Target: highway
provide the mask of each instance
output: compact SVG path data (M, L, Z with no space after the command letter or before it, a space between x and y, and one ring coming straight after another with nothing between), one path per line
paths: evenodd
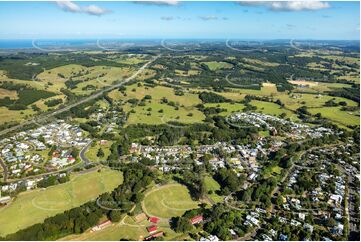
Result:
M25 121L18 125L0 131L0 136L2 136L10 132L14 131L23 127L27 125L34 124L36 124L36 122L40 122L45 121L49 118L69 110L72 108L84 103L88 102L101 96L106 92L107 92L120 87L125 84L133 80L141 73L153 62L161 56L157 55L148 62L146 63L132 75L124 80L123 82L112 85L105 88L100 91L89 96L74 103L68 105L45 115L40 117L31 119L32 120Z

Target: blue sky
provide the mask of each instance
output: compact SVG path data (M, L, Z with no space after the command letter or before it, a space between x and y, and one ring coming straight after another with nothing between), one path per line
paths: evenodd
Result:
M0 2L0 39L82 38L211 38L274 39L359 39L359 27L360 9L359 2L300 2L296 3L278 2L241 3L231 2L179 2L171 0L163 4L153 1L148 3L120 2Z

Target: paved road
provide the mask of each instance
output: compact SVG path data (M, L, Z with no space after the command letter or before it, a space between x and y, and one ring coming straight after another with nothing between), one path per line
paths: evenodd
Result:
M0 159L0 165L2 166L3 170L3 181L5 182L7 181L8 171L7 167L1 158Z
M14 131L23 127L27 125L34 124L47 120L47 119L63 112L68 111L72 108L84 103L88 102L101 96L106 92L110 91L114 89L118 88L134 79L145 69L153 62L161 56L157 55L144 65L131 76L125 79L123 82L112 85L105 88L100 91L89 96L76 102L59 109L40 117L32 119L32 120L25 121L20 124L1 131L0 132L0 136L4 135L10 132Z
M94 140L90 141L85 147L83 147L79 154L79 156L85 166L91 163L91 162L85 155L85 154L88 150L88 149L91 145L93 141Z

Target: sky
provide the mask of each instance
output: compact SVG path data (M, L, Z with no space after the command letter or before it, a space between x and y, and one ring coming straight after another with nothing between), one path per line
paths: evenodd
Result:
M231 38L246 39L323 39L358 40L360 35L360 6L358 1L350 2L322 2L316 1L290 2L188 2L169 0L164 2L157 1L139 2L80 2L76 1L50 2L0 2L0 39L49 39L66 38L77 39L98 38L141 39L162 38L227 39Z

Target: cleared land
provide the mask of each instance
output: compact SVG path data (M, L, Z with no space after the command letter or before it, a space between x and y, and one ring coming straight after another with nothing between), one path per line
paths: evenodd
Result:
M256 100L252 100L250 104L256 106L257 108L256 112L260 112L262 113L271 115L275 116L279 116L280 114L285 113L286 114L286 118L289 118L293 120L293 121L297 121L298 119L296 114L291 111L281 107L280 105L274 103L261 101Z
M76 207L97 197L102 193L111 191L116 187L122 183L123 178L120 172L108 169L102 168L101 172L95 171L83 174L72 175L71 181L66 183L49 187L45 189L38 189L22 193L9 205L0 209L0 236L16 232L17 230L25 228L34 224L42 222L46 218L62 212L63 211Z
M234 66L231 64L226 62L222 62L213 61L209 62L203 62L204 64L208 66L208 68L212 71L223 69L230 69Z
M206 176L204 179L204 180L208 195L214 202L218 203L223 201L223 197L219 195L217 195L217 191L219 191L221 187L220 184L211 177L210 176Z
M110 152L110 148L112 144L112 142L111 141L107 141L106 144L101 144L98 142L93 146L91 146L85 154L86 157L92 162L96 162L101 161L105 159L109 156ZM99 158L97 155L98 152L100 148L103 150L104 154L103 158Z
M186 211L198 207L198 202L192 200L188 190L185 186L178 184L170 184L160 187L156 188L150 191L146 194L143 202L142 203L143 210L147 215L151 215L156 216L162 218L169 218L182 215Z
M332 121L336 124L347 125L359 125L360 120L360 116L359 112L349 112L340 110L340 107L324 107L320 108L313 108L308 110L313 114L320 113L321 113L322 117L324 117Z
M208 107L216 107L224 109L227 109L227 111L221 112L219 115L225 116L231 114L232 112L236 112L241 111L243 110L245 106L243 104L237 103L231 104L233 103L208 103L203 106Z
M175 95L173 88L161 86L151 87L132 85L126 88L126 95L124 95L117 90L112 91L109 95L113 100L123 100L127 101L135 98L139 100L143 99L147 95L151 96L151 99L145 101L145 106L135 105L128 103L124 105L124 111L130 112L127 124L143 123L148 124L161 124L169 122L191 123L200 122L205 118L204 114L195 108L197 104L201 103L201 101L196 94L186 93L182 96ZM161 103L163 98L167 98L168 102L174 102L178 107L178 111L175 107L165 103Z

